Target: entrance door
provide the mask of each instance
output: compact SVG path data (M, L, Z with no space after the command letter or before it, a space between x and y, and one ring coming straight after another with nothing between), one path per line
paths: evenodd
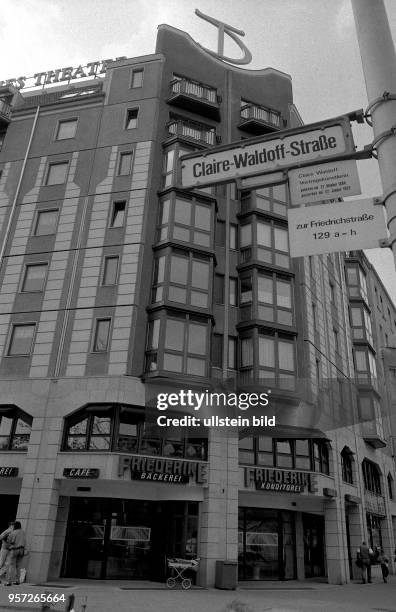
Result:
M166 570L166 556L176 555L185 557L187 543L197 531L198 515L198 502L156 502L141 500L108 499L96 498L71 498L65 550L63 575L70 577L109 579L147 579L160 580L165 578Z
M0 532L6 529L10 521L17 519L17 511L19 499L19 495L0 495L1 521L0 528Z
M324 555L324 517L318 515L308 514L303 514L303 516L304 559L305 573L305 578L309 578L325 576Z
M292 512L255 508L239 508L239 580L283 580L294 579L296 575L294 516Z

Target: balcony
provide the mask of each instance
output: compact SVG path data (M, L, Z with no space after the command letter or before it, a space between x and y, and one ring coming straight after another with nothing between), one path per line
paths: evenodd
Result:
M0 124L9 124L11 120L11 110L12 110L11 106L4 101L0 99Z
M216 89L195 81L183 78L174 78L170 84L170 94L167 101L168 103L193 113L199 114L218 121L220 120L220 107Z
M172 119L167 125L168 132L169 136L177 136L192 141L197 142L205 146L218 144L221 140L221 139L216 133L215 129L196 122L183 119Z
M261 135L273 132L281 129L281 116L279 112L269 108L251 103L246 103L242 102L240 113L240 121L238 128L250 133L253 135Z

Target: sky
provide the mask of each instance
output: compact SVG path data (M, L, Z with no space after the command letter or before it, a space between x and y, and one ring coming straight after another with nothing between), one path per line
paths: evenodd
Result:
M66 0L0 0L0 57L2 58L0 80L21 76L30 76L36 73L66 66L84 65L91 61L126 56L130 57L154 53L157 25L165 23L186 31L201 45L217 50L217 29L194 14L196 8L245 32L244 42L254 57L247 68L258 69L270 66L292 75L294 101L304 122L308 124L344 114L360 108L365 109L368 104L350 0L204 0ZM366 252L396 304L396 275L391 249L373 249ZM366 160L358 163L363 197L379 196L382 192L376 160ZM373 140L372 129L365 125L353 124L355 143L359 149ZM394 40L396 40L396 1L384 0ZM232 43L224 48L226 55L239 58L239 49Z

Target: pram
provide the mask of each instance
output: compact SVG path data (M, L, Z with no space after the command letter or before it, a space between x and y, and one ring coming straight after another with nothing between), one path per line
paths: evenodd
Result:
M186 590L191 588L192 582L191 578L185 576L185 572L190 571L198 572L200 559L167 558L167 567L173 572L173 576L168 577L166 583L169 588L174 588L178 582L181 583L182 588Z

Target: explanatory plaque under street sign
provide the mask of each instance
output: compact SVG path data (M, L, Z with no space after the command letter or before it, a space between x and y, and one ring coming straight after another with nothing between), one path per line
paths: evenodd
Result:
M387 236L386 226L383 206L374 203L374 198L312 206L289 208L288 213L290 252L291 257L296 257L334 252L380 247L379 241Z
M292 207L302 204L323 201L339 197L343 197L360 195L361 191L356 160L343 160L326 163L290 170L288 173L291 203Z

